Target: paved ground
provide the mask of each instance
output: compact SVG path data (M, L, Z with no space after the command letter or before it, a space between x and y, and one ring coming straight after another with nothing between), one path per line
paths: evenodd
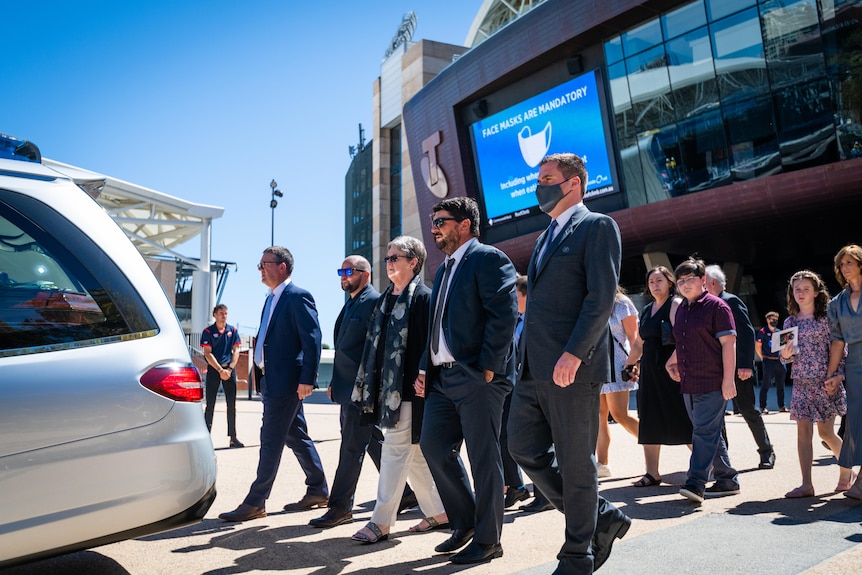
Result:
M217 519L217 514L234 508L243 498L256 470L261 403L241 399L238 404L240 437L248 448L227 450L223 403L217 406L213 437L219 460L218 497L202 524L162 534L112 545L7 570L4 575L44 574L67 575L84 573L97 575L214 574L281 572L322 575L359 574L391 575L414 574L550 574L555 566L554 557L562 541L563 516L555 511L531 515L515 511L507 512L502 538L505 556L485 565L470 567L454 566L432 548L448 536L448 532L409 534L406 529L421 519L418 510L400 515L390 540L367 547L348 538L370 518L378 475L368 460L357 493L356 523L322 531L306 526L320 511L286 514L280 508L304 494L302 473L292 455L287 452L269 505L269 517L241 524L227 524ZM661 468L666 484L640 489L630 486L642 471L642 453L635 440L617 425L612 425L611 468L615 476L601 481L601 493L624 509L635 521L625 539L619 541L601 573L637 574L740 573L825 575L862 574L862 505L833 492L839 474L834 459L816 440L814 477L817 497L788 501L782 494L799 484L795 425L785 413L765 416L769 433L776 447L778 461L774 471L757 470L758 452L742 417L727 417L731 459L741 473L742 494L693 506L677 494L687 468L688 450L684 447L664 447ZM335 473L339 440L337 407L327 402L325 392L316 392L306 407L311 435L315 438L329 478Z

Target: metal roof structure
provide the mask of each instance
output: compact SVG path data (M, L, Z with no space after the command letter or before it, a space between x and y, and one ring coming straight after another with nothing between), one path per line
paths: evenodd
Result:
M144 256L168 255L196 265L200 265L200 259L185 256L175 251L176 247L196 237L209 227L212 220L222 217L225 208L192 202L115 178L45 158L42 163L72 178L76 183L103 180L105 184L97 198L98 202L124 231ZM209 254L208 233L205 242ZM202 241L202 255L205 248Z
M477 13L466 38L465 45L471 47L477 45L492 35L500 28L513 21L543 2L545 0L485 0Z

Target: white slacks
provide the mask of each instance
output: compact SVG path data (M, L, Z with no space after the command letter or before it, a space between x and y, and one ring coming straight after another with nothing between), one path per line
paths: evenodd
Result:
M371 521L378 525L390 526L394 524L405 485L408 479L415 494L421 511L424 517L432 517L442 514L445 510L428 466L419 445L411 443L412 429L412 402L402 402L399 420L395 428L383 429L384 441L382 447L380 474L376 502Z

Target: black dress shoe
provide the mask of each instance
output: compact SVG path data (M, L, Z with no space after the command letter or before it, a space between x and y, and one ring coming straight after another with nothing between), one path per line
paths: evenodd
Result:
M229 444L229 448L243 448L245 447L243 443L241 442L234 436L235 437L231 437Z
M525 500L529 498L530 494L528 490L522 486L523 487L509 487L505 495L504 508L509 508L515 505L517 502Z
M334 509L335 508L329 508L323 516L308 521L310 526L325 529L334 527L342 524L354 522L352 512L348 511L346 512Z
M220 514L219 519L231 522L241 522L258 518L266 517L267 513L266 512L265 507L257 507L243 502L240 506L233 511Z
M627 532L631 524L631 519L620 511L619 516L606 531L596 533L593 538L592 544L592 548L594 564L593 571L598 570L607 560L611 552L614 540L623 538Z
M775 453L771 452L768 456L765 457L761 456L761 461L759 465L759 469L773 469L775 464Z
M474 529L468 529L464 530L460 529L455 529L449 539L440 544L435 547L435 552L442 553L451 553L466 545L472 538L474 534Z
M403 496L398 509L398 514L409 509L414 508L418 506L418 501L415 494L411 492L407 495Z
M328 503L328 497L320 495L313 495L305 494L301 500L295 503L289 503L284 506L284 511L303 511L318 508L326 507Z
M541 512L549 510L554 509L554 506L547 500L543 497L536 496L531 503L524 505L520 506L519 510L529 513L534 513Z
M457 564L470 564L486 562L503 555L503 550L500 544L483 545L473 541L463 550L450 557L451 562Z

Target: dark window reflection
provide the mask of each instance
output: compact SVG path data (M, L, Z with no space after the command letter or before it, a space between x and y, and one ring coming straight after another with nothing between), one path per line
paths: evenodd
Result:
M768 94L751 99L738 101L722 105L729 139L732 177L735 181L746 180L778 173L781 169L781 163L773 118L772 99Z
M862 27L858 26L862 18L862 1L820 0L823 21L822 26L827 68L832 89L837 124L838 152L842 159L862 157Z
M689 192L699 191L731 183L731 171L723 118L718 104L712 104L680 122L678 126L683 175Z
M802 83L775 93L775 107L782 161L785 170L804 168L823 163L824 159L831 162L838 159L829 85L825 79L808 83Z

